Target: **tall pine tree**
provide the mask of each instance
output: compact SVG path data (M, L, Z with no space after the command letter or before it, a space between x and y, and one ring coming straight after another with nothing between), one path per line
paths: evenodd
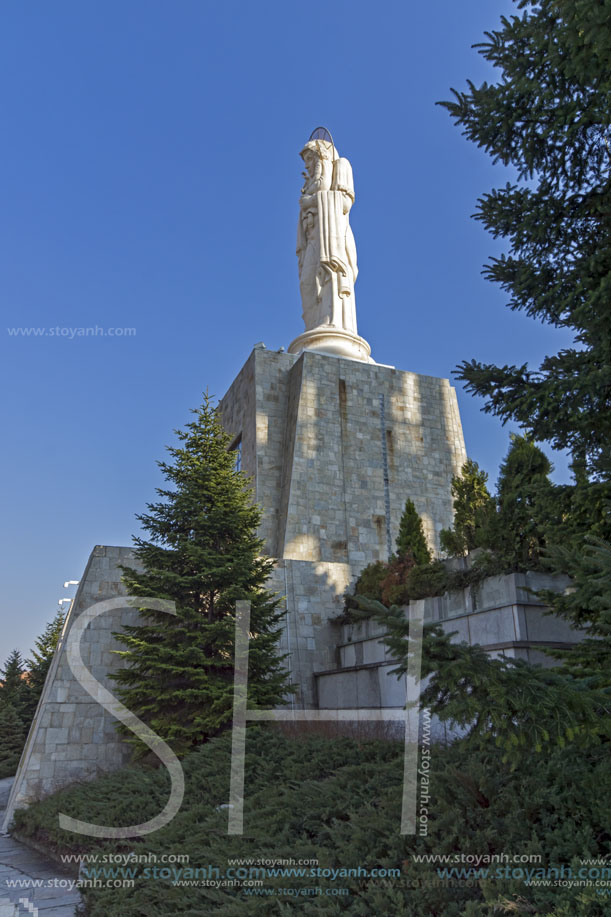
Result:
M29 722L28 701L29 692L26 674L20 652L16 649L10 653L4 666L0 671L0 778L11 776L16 773L26 736Z
M0 779L11 776L16 773L26 737L26 730L23 720L18 712L11 703L0 704Z
M571 452L574 486L550 487L544 459L531 451L532 462L503 469L493 537L497 550L522 567L543 562L553 571L572 575L574 585L563 594L549 592L540 595L561 615L588 628L589 638L571 651L561 674L581 690L608 685L610 562L611 515L605 511L611 476L611 145L611 30L611 0L517 0L518 15L508 18L478 46L481 54L500 72L498 82L477 87L470 81L467 92L454 92L455 100L443 103L466 136L498 161L513 168L515 177L506 186L481 196L475 215L494 236L508 240L509 252L488 264L484 273L510 295L509 307L574 334L574 345L545 358L537 370L525 364L501 367L472 360L461 365L458 374L472 393L485 398L485 410L518 423L534 439ZM524 499L524 488L530 474L530 499ZM521 443L518 451L524 457L528 447Z
M33 717L41 694L58 641L62 631L66 616L63 611L59 610L53 619L47 625L43 633L36 639L34 648L31 652L31 658L26 661L28 672L28 690L26 707L28 716Z
M20 718L24 717L27 701L28 686L27 677L20 652L15 648L9 655L3 669L0 670L0 707L11 706Z
M555 512L554 487L549 479L552 466L545 454L526 437L512 434L508 454L501 465L497 484L496 513L488 515L481 533L481 545L494 552L499 570L504 572L523 571L537 569L544 565L544 554L546 547L545 533L550 517Z
M460 475L453 477L451 487L453 499L454 519L453 528L441 530L440 537L442 549L450 556L462 556L482 546L482 529L486 524L494 510L494 501L489 492L486 484L488 476L473 459L468 459L463 466Z
M385 605L400 604L407 604L409 600L408 578L413 568L427 567L431 562L431 552L426 541L422 521L412 500L407 498L401 519L396 544L397 553L390 558L384 575L379 582L379 598ZM359 583L357 582L355 592L356 597L369 595L370 598L378 598L372 591L367 592L359 591Z
M501 26L477 46L484 58L501 72L497 84L468 85L467 92L454 92L455 100L442 103L467 137L498 161L513 168L516 179L482 196L475 215L494 236L509 240L509 254L491 260L484 273L510 295L509 307L574 334L574 346L547 357L536 371L525 365L500 366L464 361L458 372L470 391L485 398L485 410L518 422L534 439L571 451L576 471L608 481L611 473L611 156L611 0L515 0L521 14L502 19Z
M180 755L218 733L231 722L234 673L235 609L237 599L251 602L248 698L250 706L268 707L282 703L287 690L287 674L277 648L280 620L279 601L264 587L274 563L262 556L263 544L256 534L262 512L254 503L246 475L235 468L235 457L229 449L232 438L224 431L218 411L207 394L201 407L193 412L196 418L177 434L181 445L168 449L173 463L158 463L170 489L157 489L162 501L148 505L148 514L137 516L149 538L135 538L135 555L140 569L123 568L124 580L130 595L169 599L176 603L177 617L148 610L141 612L143 621L117 637L126 647L121 653L127 666L116 675L122 700Z

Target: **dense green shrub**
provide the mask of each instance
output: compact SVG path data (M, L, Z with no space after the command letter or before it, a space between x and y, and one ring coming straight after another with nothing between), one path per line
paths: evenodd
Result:
M352 623L362 619L362 614L358 611L359 605L356 596L364 596L376 601L382 601L382 585L388 573L388 564L382 561L376 561L366 566L357 578L352 589L344 594L344 609L342 614L333 619L335 623L342 624Z
M476 917L514 910L563 917L604 917L604 901L594 889L527 887L521 879L483 878L447 885L437 872L438 864L414 862L414 854L541 854L543 864L579 866L579 858L599 856L604 842L611 784L602 749L583 754L571 748L553 751L546 757L524 748L520 768L512 771L503 761L500 749L459 742L450 747L434 746L431 750L428 835L400 835L403 757L403 743L310 738L288 739L269 728L249 727L247 742L244 836L227 836L227 810L217 808L229 799L230 735L214 739L185 758L186 794L182 809L171 824L153 835L112 843L59 830L57 812L104 824L130 824L155 815L166 802L169 783L165 772L134 767L85 785L78 785L16 814L19 832L63 852L188 854L191 867L217 867L223 875L230 857L317 859L322 868L400 869L400 877L384 878L265 877L264 888L276 890L276 897L253 895L244 888L179 887L170 878L154 880L136 877L134 888L84 888L88 917L140 917L147 914L174 917L178 914L261 915L390 915ZM281 895L279 889L305 889L320 885L323 894L298 898ZM347 896L327 897L323 891L341 886L350 890Z

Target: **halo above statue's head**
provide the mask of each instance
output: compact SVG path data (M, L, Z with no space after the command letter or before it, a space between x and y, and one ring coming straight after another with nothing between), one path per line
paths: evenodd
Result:
M306 151L313 151L322 159L333 161L340 158L336 148L330 131L324 127L317 127L312 132L308 141L300 153L302 159Z

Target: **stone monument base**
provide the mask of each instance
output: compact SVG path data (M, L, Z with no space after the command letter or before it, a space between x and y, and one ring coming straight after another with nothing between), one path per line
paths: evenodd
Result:
M466 459L456 396L448 380L401 371L370 361L368 345L357 336L328 327L300 336L292 347L306 347L298 355L255 348L220 404L222 419L242 468L251 479L255 499L264 509L259 531L265 554L275 560L268 587L281 599L286 610L279 646L298 691L289 701L295 712L319 708L318 690L327 701L336 684L330 676L339 666L335 618L342 614L344 593L367 563L388 559L394 547L406 498L414 500L431 547L438 546L439 530L452 524L451 481ZM127 761L131 750L116 731L114 716L83 688L68 665L67 640L77 617L98 602L125 595L121 567L135 564L130 547L96 546L75 597L42 694L9 801L3 830L9 827L13 811L68 785L116 769ZM113 695L117 687L109 677L123 663L114 634L138 620L138 610L126 605L95 619L84 633L81 648L84 667ZM354 347L349 358L309 350L310 343L324 345ZM349 697L351 706L359 708L358 694Z

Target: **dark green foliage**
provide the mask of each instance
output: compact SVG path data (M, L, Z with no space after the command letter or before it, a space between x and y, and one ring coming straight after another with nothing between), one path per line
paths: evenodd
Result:
M485 410L518 423L533 438L572 452L573 486L550 486L545 460L533 452L529 463L526 443L521 445L512 468L504 468L505 480L493 526L487 526L485 546L493 550L502 570L544 567L571 576L574 584L566 593L541 595L555 612L589 628L589 638L568 653L562 671L569 682L594 688L609 685L609 573L605 558L611 531L611 520L604 507L611 497L611 311L609 307L611 288L611 67L611 0L518 2L523 15L508 19L478 47L485 58L499 68L501 80L495 85L472 86L445 106L468 138L517 172L517 180L480 198L476 215L493 235L509 241L509 255L490 261L485 274L510 294L510 307L574 334L574 346L547 357L537 372L525 365L499 367L474 361L462 363L458 373L472 393L485 397Z
M28 687L27 678L20 652L16 648L9 655L3 669L0 670L0 709L10 704L19 717L23 718L27 704Z
M468 566L463 569L451 569L447 562L435 561L428 565L415 567L409 571L406 582L406 586L410 600L416 600L428 597L442 595L446 592L451 592L463 590L468 587L477 587L487 577L496 575L500 573L497 560L493 555L487 552L483 552Z
M413 567L408 573L406 587L410 599L416 600L430 596L443 594L449 587L449 574L443 563L436 561L428 565L418 566Z
M376 561L366 566L356 580L353 589L344 595L344 614L335 619L336 623L348 623L354 619L351 614L359 606L356 596L362 595L378 601L382 601L382 584L388 573L388 564L382 561Z
M561 672L509 658L492 659L480 646L451 642L451 634L446 634L439 625L425 627L422 654L422 678L431 677L422 695L422 703L441 719L466 729L469 741L494 743L503 750L504 759L515 767L521 763L525 748L541 751L544 746L555 745L563 748L568 741L588 747L593 743L611 738L611 721L604 715L608 699L599 689L567 679ZM403 610L395 605L389 609L371 600L362 600L362 605L388 629L384 641L398 663L396 674L406 673L408 656L413 650L409 640L409 623Z
M1 703L0 708L0 779L11 776L16 773L26 736L25 726L22 718L11 703Z
M584 548L586 536L598 537L609 540L611 536L611 514L608 510L611 492L608 484L603 482L588 482L578 472L573 485L555 485L542 520L546 544L551 548L556 545L571 549L575 553L581 553Z
M428 564L431 560L431 553L426 540L421 519L412 501L408 498L401 518L398 536L396 541L397 555L401 557L411 555L416 564Z
M394 557L389 564L378 563L381 569L372 570L375 564L365 569L371 572L375 587L365 592L356 582L353 593L345 595L345 610L343 614L331 620L338 624L358 623L371 614L362 606L361 598L374 600L388 607L394 604L404 606L411 601L433 596L439 596L449 591L461 590L469 586L476 586L488 576L499 574L498 564L493 555L485 553L466 569L450 570L445 562L437 561L422 565L415 565L411 559Z
M544 453L527 437L511 434L509 451L500 469L496 495L491 497L486 487L486 476L471 459L464 465L460 478L453 478L452 491L454 498L455 519L453 529L441 531L441 543L447 554L460 556L479 548L485 549L485 554L478 557L472 567L476 579L486 575L542 569L545 565L545 549L554 536L566 539L569 534L565 526L572 507L584 490L573 487L554 486L548 478L553 468ZM584 536L580 526L588 526L587 514L573 512L572 528L580 540Z
M387 574L388 567L386 563L381 561L377 561L365 567L357 579L354 588L355 594L362 595L372 598L376 598L381 599L381 584Z
M550 651L550 655L564 661L560 671L587 687L604 689L611 695L611 543L589 535L588 542L582 551L577 552L571 548L556 546L548 553L548 559L555 570L567 573L571 576L572 583L563 593L543 592L538 595L547 602L554 612L567 620L574 626L587 628L588 637L580 643L565 651Z
M463 556L481 546L481 533L494 509L494 502L486 485L488 474L480 468L475 461L468 459L462 467L460 476L453 476L451 488L453 500L454 518L452 529L443 529L440 534L441 547L449 556Z
M26 711L29 719L33 718L42 691L65 620L65 613L60 610L56 614L53 620L48 623L43 633L35 640L35 647L31 652L32 658L27 660L26 664L28 668L28 689Z
M497 564L492 555L485 554L465 569L451 570L445 562L433 561L429 564L415 565L409 557L402 559L394 557L389 566L389 571L382 584L382 604L388 607L392 605L405 605L411 601L464 589L469 586L478 584L485 578L498 572Z
M454 92L455 100L442 103L470 140L517 173L515 180L479 199L476 216L494 236L509 240L509 254L491 260L484 273L510 294L509 306L556 327L571 329L576 344L546 358L536 372L526 365L499 367L474 361L462 363L458 373L472 393L486 397L485 409L506 420L516 420L534 439L568 449L589 474L610 478L611 410L611 184L610 175L611 67L611 0L519 0L521 16L503 17L500 27L477 46L485 59L499 69L499 82L478 87L469 81L467 92Z
M499 572L508 572L540 569L546 544L545 535L546 525L558 518L558 506L554 497L554 488L548 477L552 469L548 459L539 448L525 437L512 434L510 448L501 468L497 485L496 513L489 514L480 534L482 546L493 552L497 558Z
M605 900L594 888L526 886L522 879L481 878L469 883L445 884L437 871L438 864L415 862L414 855L498 854L509 853L540 855L542 865L580 867L580 858L604 855L607 839L606 817L611 805L609 770L602 748L578 754L571 748L551 751L545 756L523 746L521 770L511 771L494 744L480 745L460 741L449 747L435 746L431 749L428 836L400 835L403 744L316 738L287 739L272 731L252 726L248 730L246 767L244 836L227 836L227 811L216 808L227 801L230 769L230 736L218 737L185 758L186 792L183 807L172 823L155 834L114 843L62 831L58 826L58 811L103 825L136 823L157 813L167 801L167 772L135 768L66 790L15 814L19 832L63 852L157 854L187 854L191 868L212 866L224 874L230 858L318 860L321 868L400 869L398 878L280 876L263 878L263 889L276 890L276 896L248 895L249 888L179 887L170 878L146 879L141 875L146 864L137 865L134 888L84 888L88 917L141 917L144 913L170 917L178 914L277 917L284 915L394 915L460 917L509 912L576 917L604 917ZM281 889L305 889L319 886L324 894L312 896L281 895ZM325 896L325 890L348 888L349 895Z
M521 765L524 747L538 751L551 744L563 747L568 742L586 746L599 737L611 738L611 722L600 716L606 705L606 699L600 692L577 688L555 670L505 658L493 659L479 646L452 643L439 626L426 632L422 676L432 675L431 680L423 694L423 703L441 718L469 729L470 738L480 740L484 743L495 742L504 751L504 758L516 766Z
M278 628L283 613L278 608L279 602L264 586L274 563L262 556L263 544L256 534L262 511L252 502L252 493L244 473L235 469L234 457L229 450L231 438L223 429L218 412L208 396L184 431L176 431L181 445L168 450L174 462L159 465L171 488L157 490L162 502L148 505L149 513L138 517L150 539L135 538L135 555L141 570L124 568L124 581L130 594L175 601L177 616L146 610L142 622L117 637L127 648L120 652L128 666L115 675L122 701L181 755L219 732L231 721L234 672L235 600L248 600L251 604L249 664L249 706L271 707L282 702L288 686L282 658L277 653Z

